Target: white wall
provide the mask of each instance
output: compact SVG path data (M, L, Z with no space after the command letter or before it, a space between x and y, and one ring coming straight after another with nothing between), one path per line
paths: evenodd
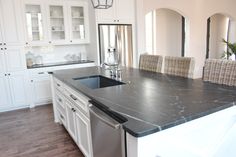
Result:
M98 58L97 51L98 53L97 46L97 35L96 28L97 30L96 25L95 10L92 5L91 1L90 0L88 1L89 7L89 18L90 34L90 42L87 46L86 44L87 55L88 59L95 61L95 64L99 64L96 62L98 62Z
M218 59L222 58L222 55L227 48L226 43L225 45L222 41L222 37L223 38L226 40L227 40L228 26L228 22L229 18L225 16L220 14L215 14L217 15L213 15L210 19L211 20L210 25L210 32L209 49L209 58Z
M186 19L187 25L189 26L187 30L187 48L185 52L185 56L194 57L196 62L195 67L194 78L198 78L202 77L202 72L205 59L206 49L206 41L207 23L207 19L211 16L217 13L222 13L228 15L234 19L236 19L236 10L235 8L236 4L236 0L173 0L137 0L137 26L138 54L145 52L145 43L143 40L145 37L145 14L155 9L166 8L174 10L178 12L183 15Z
M160 9L156 10L156 48L155 52L158 54L165 56L181 56L182 38L182 16L178 13L174 11L167 9Z

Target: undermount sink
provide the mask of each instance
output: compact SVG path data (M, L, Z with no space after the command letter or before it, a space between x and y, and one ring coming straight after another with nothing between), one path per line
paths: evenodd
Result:
M101 88L120 85L126 84L125 83L111 79L100 75L96 75L94 76L85 77L79 78L73 78L73 80L78 81L82 84L92 89L96 89Z

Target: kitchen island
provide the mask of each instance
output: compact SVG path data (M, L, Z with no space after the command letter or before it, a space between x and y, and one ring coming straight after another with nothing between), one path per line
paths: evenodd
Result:
M98 67L91 67L78 69L57 71L53 73L53 76L74 90L77 91L96 103L97 107L102 107L109 111L117 113L123 116L126 120L122 125L126 135L126 153L128 157L142 157L146 156L150 157L165 156L200 156L214 156L224 149L217 149L225 146L225 142L228 143L228 136L232 137L230 133L235 128L236 116L236 111L235 107L236 101L236 88L207 83L199 79L195 80L178 77L157 73L149 72L136 69L127 68L122 69L122 78L120 81L126 84L104 88L92 89L87 87L77 80L77 78L100 75L110 77L110 72ZM230 157L230 153L236 153L228 151Z

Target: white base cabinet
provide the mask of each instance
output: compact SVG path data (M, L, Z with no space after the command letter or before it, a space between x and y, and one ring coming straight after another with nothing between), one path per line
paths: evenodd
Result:
M8 79L5 75L6 74L0 74L0 111L10 107L12 106L10 100L10 93L9 89L10 90L9 86Z
M58 122L64 125L67 130L82 152L85 156L86 157L93 157L92 150L91 132L90 127L90 121L88 111L89 99L85 96L82 94L75 91L57 79L52 76L51 80L52 80L53 103L55 122Z
M81 150L84 154L85 156L89 157L93 156L91 154L92 150L91 149L90 144L89 142L91 141L90 130L91 130L90 127L90 120L82 113L78 110L76 113L76 124L78 132L78 137L77 135L78 139L77 140L79 144L79 146Z
M28 106L27 88L27 84L28 80L27 73L25 71L21 71L19 72L15 72L8 74L9 80L10 89L11 93L12 101L13 106L17 108L18 107Z
M67 122L67 129L70 135L77 144L78 144L76 130L76 123L75 116L76 116L75 114L76 110L73 104L72 104L68 101L66 99L65 104L66 108Z
M48 73L46 72L30 72L30 80L31 98L31 103L30 107L32 107L40 105L48 104L52 102L51 86L50 81L50 77Z
M0 108L0 112L17 109L21 108L28 107L29 101L28 103L27 86L27 73L24 71L18 71L20 72L15 72L2 74L2 76L0 76L0 95L1 93L0 100L0 104L1 102Z

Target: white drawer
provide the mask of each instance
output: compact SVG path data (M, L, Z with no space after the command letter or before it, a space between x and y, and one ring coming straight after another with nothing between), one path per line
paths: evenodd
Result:
M54 85L56 89L63 93L64 93L64 84L59 80L54 77Z
M50 78L50 74L47 73L49 72L41 71L33 71L35 72L31 72L31 75L33 78L44 77Z
M66 86L65 88L65 92L64 92L66 97L72 102L77 106L75 107L78 107L81 111L82 112L87 116L89 116L88 112L89 98L88 98L85 96L81 94Z
M60 110L56 110L58 111L58 117L62 123L65 127L66 129L67 127L67 125L66 114L63 114Z
M57 90L55 93L55 98L57 106L57 110L58 108L65 116L66 114L65 103L64 100L65 102L63 95L62 97L62 93L61 95Z

